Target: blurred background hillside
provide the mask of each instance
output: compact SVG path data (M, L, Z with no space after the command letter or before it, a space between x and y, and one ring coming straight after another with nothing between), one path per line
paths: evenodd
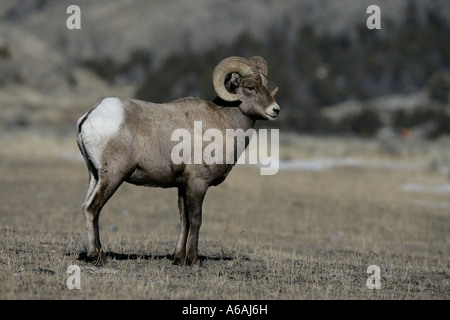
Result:
M377 137L416 137L433 139L450 133L450 2L446 0L401 0L391 1L335 0L331 1L307 0L260 1L254 0L198 0L194 1L128 0L111 1L1 0L0 8L0 126L8 131L35 128L73 135L76 119L101 98L109 96L124 96L164 103L183 96L196 96L208 99L214 98L211 82L212 69L222 59L230 55L263 56L268 62L270 87L279 86L277 101L283 109L277 123L262 123L263 126L273 125L287 132L326 135ZM368 30L366 8L373 3L381 7L381 30ZM66 9L71 3L81 7L81 30L68 30Z

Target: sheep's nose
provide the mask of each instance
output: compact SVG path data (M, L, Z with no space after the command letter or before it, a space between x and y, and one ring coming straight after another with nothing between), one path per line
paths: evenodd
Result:
M275 103L267 108L266 111L267 119L272 120L278 119L277 118L280 112L280 107Z
M275 114L276 112L277 116L280 112L280 108L277 104L274 108L273 106L273 109L272 109Z

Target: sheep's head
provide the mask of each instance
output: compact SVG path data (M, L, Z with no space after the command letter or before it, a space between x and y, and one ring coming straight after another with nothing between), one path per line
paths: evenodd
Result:
M268 79L267 81L268 68L265 60L260 57L252 57L248 59L237 57L230 57L221 61L214 70L213 75L213 86L218 96L225 101L241 101L239 107L243 113L253 119L272 120L277 119L280 109L274 98L277 88L272 91L268 88Z

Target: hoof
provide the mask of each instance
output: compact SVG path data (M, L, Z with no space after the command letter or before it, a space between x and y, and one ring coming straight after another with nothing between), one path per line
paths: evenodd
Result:
M186 260L186 265L189 265L199 267L201 266L201 261L199 257L197 256L192 258L187 257Z
M79 260L94 264L94 266L101 266L105 264L107 259L106 254L101 250L96 250L93 252L88 253L86 252L81 252L79 255L78 260Z
M107 259L106 254L102 251L100 251L97 256L92 258L92 263L97 267L102 266L106 263Z
M173 255L175 256L172 257L173 261L173 265L184 266L186 264L186 260L185 257L181 257Z

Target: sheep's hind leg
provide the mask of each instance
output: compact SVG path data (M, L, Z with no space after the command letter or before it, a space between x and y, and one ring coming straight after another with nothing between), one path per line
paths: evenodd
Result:
M85 218L86 232L87 230L88 250L87 255L89 260L93 261L96 264L102 264L106 261L106 257L101 248L101 245L99 233L99 218L100 212L103 207L120 185L122 181L121 179L105 177L104 178L100 177L91 191L91 188L95 182L91 181L86 200L83 205L83 213Z
M184 265L186 261L186 244L189 228L188 213L186 209L186 196L184 187L178 187L178 204L180 216L180 220L181 224L180 227L180 231L177 243L176 248L173 255L173 263L177 265Z
M90 176L88 189L86 197L84 202L86 203L86 202L90 197L98 181L94 174L90 172L89 174Z

